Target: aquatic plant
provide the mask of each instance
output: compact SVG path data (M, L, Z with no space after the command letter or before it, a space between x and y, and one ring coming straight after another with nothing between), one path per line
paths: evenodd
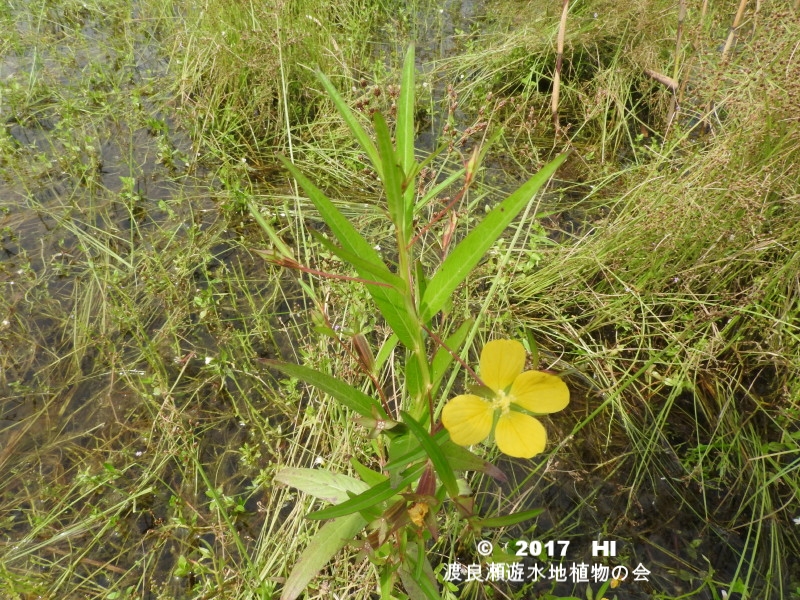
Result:
M396 388L403 390L401 398L389 402L376 373L375 361L363 335L353 336L360 367L370 378L377 398L347 383L344 379L306 366L273 361L270 366L315 386L354 412L379 440L375 460L389 459L375 470L353 459L352 464L359 478L307 469L283 469L275 479L334 504L307 516L312 519L331 519L316 533L287 580L281 597L288 600L298 597L309 581L337 552L366 527L369 532L361 544L379 571L382 597L389 597L398 577L411 598L439 598L438 586L425 550L428 539L439 537L435 515L446 497L478 532L482 523L457 473L476 470L502 477L497 468L461 446L479 442L491 432L494 409L499 409L496 433L499 449L514 456L530 457L544 449L545 435L541 423L519 410L547 413L565 408L569 395L566 385L555 375L533 371L522 373L526 355L521 343L500 339L486 345L481 358L481 378L494 397L492 404L476 396L459 396L444 407L443 430L437 418L439 384L457 357L463 351L471 321L464 322L449 336L435 332L442 329L440 315L454 293L516 217L554 173L566 155L556 158L486 214L427 277L416 242L433 223L418 224L418 216L435 198L435 193L416 198L418 173L436 158L438 151L418 163L414 152L414 46L405 55L393 134L380 111L372 115L375 143L326 76L317 75L380 179L385 204L381 207L393 225L395 264L385 262L372 243L339 210L329 197L287 159L282 162L307 194L331 231L331 239L314 232L316 240L358 274L350 279L365 287L393 335L389 347L404 347L405 360L396 376ZM278 247L262 254L274 263L324 275L320 270L304 266ZM465 179L459 198L466 193L480 165L481 154L477 147L459 173ZM497 524L510 525L530 518L539 511L523 511L504 516ZM279 237L263 219L258 219L273 241Z

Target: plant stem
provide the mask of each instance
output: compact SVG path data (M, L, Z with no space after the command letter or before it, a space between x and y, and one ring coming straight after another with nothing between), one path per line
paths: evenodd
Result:
M569 0L563 0L562 12L559 27L557 42L557 53L555 71L553 81L553 92L551 102L551 109L554 126L557 134L560 132L560 127L558 111L561 75L563 59L563 52L565 33L569 4Z

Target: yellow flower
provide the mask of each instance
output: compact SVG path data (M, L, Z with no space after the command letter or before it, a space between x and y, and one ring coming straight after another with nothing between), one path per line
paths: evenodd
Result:
M422 502L416 502L412 507L408 509L408 513L411 521L418 527L423 527L425 517L429 511L429 507L426 503Z
M518 410L522 409L537 414L547 414L563 410L569 402L569 391L565 383L557 376L538 371L523 371L526 355L521 343L511 340L493 340L483 347L480 360L480 376L484 383L494 394L489 400L471 394L456 396L443 407L442 423L449 432L452 441L463 446L476 444L486 439L492 431L493 424L497 446L505 454L516 457L529 458L545 450L546 432L543 425L535 418Z

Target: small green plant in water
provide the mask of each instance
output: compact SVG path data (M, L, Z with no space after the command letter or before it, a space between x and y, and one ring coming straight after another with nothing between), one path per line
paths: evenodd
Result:
M485 518L475 514L470 491L461 473L474 470L504 480L501 470L463 447L480 442L494 432L500 450L515 457L529 457L543 451L547 434L532 414L545 414L564 409L570 397L566 386L556 375L535 371L523 372L526 354L520 343L504 339L488 343L481 354L480 378L457 356L469 343L472 321L456 325L440 315L455 292L509 225L565 160L562 154L486 214L428 277L419 258L418 240L439 220L451 214L455 201L465 198L483 155L476 150L466 164L447 179L447 186L463 178L464 183L454 202L422 226L418 223L444 186L417 194L417 175L436 158L438 151L419 164L414 154L414 47L405 56L393 138L383 115L373 114L375 143L326 77L318 72L319 79L380 178L386 199L386 212L394 230L396 263L390 266L333 202L286 158L282 161L310 198L337 242L311 232L322 246L355 269L357 277L329 274L301 265L252 203L249 210L273 242L273 251L257 251L276 264L317 275L351 280L365 286L393 335L375 356L363 335L355 332L347 342L327 322L323 310L317 328L346 347L372 384L376 394L368 394L337 377L305 366L274 361L270 364L287 375L305 381L359 415L358 421L372 432L380 470L373 470L353 459L351 463L358 478L318 469L282 469L275 479L332 504L307 516L312 519L328 520L311 541L284 584L281 599L296 599L315 575L347 544L366 529L366 534L357 545L378 569L381 598L394 597L398 579L411 599L440 599L437 581L426 553L427 544L439 538L436 516L448 499L476 533L487 527L506 527L535 517L539 509ZM454 397L442 410L442 424L437 418L437 406L444 402L438 387L457 359L476 379L475 393ZM404 365L395 388L403 391L398 404L390 403L377 375L396 347L403 346Z

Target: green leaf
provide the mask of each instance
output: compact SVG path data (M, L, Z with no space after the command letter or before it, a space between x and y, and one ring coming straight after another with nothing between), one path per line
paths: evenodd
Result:
M301 185L339 242L345 250L376 266L385 265L375 250L324 194L293 165L284 157L278 156L284 165ZM420 334L420 326L415 316L409 312L405 296L395 289L366 284L367 288L386 321L399 338L408 348L417 347ZM363 279L369 279L369 273L360 271L357 265L353 265Z
M392 460L384 466L384 470L390 473L396 473L407 467L408 465L418 461L426 457L426 453L424 449L416 444L413 444L413 449ZM441 445L444 441L449 439L447 431L443 429L433 435L433 438L438 445Z
M532 519L542 513L544 509L538 508L502 516L489 518L478 520L474 524L482 528L495 528L508 526L517 524L524 521Z
M441 450L448 460L450 465L454 471L475 471L484 473L501 482L506 482L507 479L503 471L493 464L485 460L463 447L457 445L448 439L446 442L441 445Z
M394 288L401 293L405 293L406 285L404 281L399 277L390 272L383 262L377 264L363 259L355 254L337 246L314 230L309 231L312 237L337 257L353 266L361 273L368 273L374 281L385 284Z
M539 357L538 345L531 330L525 330L526 341L528 342L531 357L530 359L534 369L538 369Z
M355 496L344 502L309 514L306 518L318 520L340 517L361 511L372 507L398 494L399 490L419 477L422 470L422 465L412 469L400 479L397 486L393 487L391 481L387 480Z
M442 482L450 497L454 497L458 496L458 485L456 481L455 475L447 459L432 436L424 429L407 413L401 410L401 415L405 424L420 443L427 456L431 461L435 470Z
M402 223L403 239L407 245L410 240L412 233L412 222L413 202L415 187L410 180L405 180L415 168L414 147L415 125L414 121L415 101L415 49L412 43L405 54L399 97L397 104L397 115L395 131L395 135L397 146L397 156L401 177L400 186L402 190Z
M382 259L373 247L341 213L330 199L305 176L302 172L283 156L277 155L285 167L301 185L343 248L359 256L364 260L377 264L383 264Z
M449 438L448 432L442 429L432 436L433 440L440 446L451 467L455 471L476 471L485 473L497 480L503 482L507 481L505 474L497 467L491 463L482 459L465 448L454 444ZM419 461L426 457L426 453L421 445L415 443L410 445L410 449L399 456L393 458L383 468L391 474L395 475L411 464ZM390 458L397 452L390 452Z
M481 222L454 249L439 268L429 283L425 294L420 303L420 316L423 323L427 323L445 304L457 287L474 268L511 222L533 197L540 187L546 183L568 155L562 154L545 166L535 175L518 189L492 209Z
M396 463L396 460L400 460L404 457L418 451L419 455L415 461L418 461L425 457L424 452L416 438L409 432L407 427L403 423L403 430L399 433L395 434L398 428L394 428L386 433L389 439L388 452L389 464L393 465L391 470L384 468L391 476L395 481L399 481L400 473L408 466L408 462L402 464Z
M396 347L398 340L396 334L392 334L383 343L375 359L375 372L378 373L383 367Z
M747 587L741 578L737 577L735 581L731 583L730 590L729 590L731 594L735 593L742 594L747 594Z
M399 96L397 104L397 114L395 135L397 143L397 154L402 171L407 174L412 171L414 164L414 141L415 129L414 120L415 98L415 49L413 43L408 49L405 55Z
M384 481L388 478L381 473L370 469L358 461L355 457L351 457L350 464L362 480L366 488L376 485ZM365 490L350 490L357 493Z
M408 393L411 398L421 397L424 392L423 385L423 379L419 363L412 354L406 362L405 377L405 383Z
M334 377L304 366L267 359L266 364L290 376L302 380L334 398L338 402L365 417L374 418L374 411L383 418L388 418L380 403L365 393Z
M345 121L358 142L371 161L378 175L382 178L383 174L383 166L378 152L374 144L359 122L356 116L350 109L333 85L321 71L317 70L316 74L339 112Z
M387 199L390 216L397 229L403 234L401 239L406 240L406 219L403 193L401 189L402 182L404 177L392 144L391 137L388 127L382 115L377 111L373 118L380 156L384 167L382 180Z
M411 600L442 600L440 595L433 570L422 548L422 560L413 555L417 550L417 544L409 542L407 546L406 560L401 563L398 572L406 592Z
M275 476L273 480L286 484L314 497L335 504L339 504L350 499L348 493L359 494L369 489L369 485L363 481L348 476L319 469L297 468L283 468Z
M368 522L358 514L351 514L332 521L324 525L309 543L286 581L281 596L281 600L294 600L298 598L308 584L317 574L334 556L341 549L363 529Z
M416 297L421 298L424 294L428 283L424 268L420 260L416 260L414 263L414 278L416 285Z

